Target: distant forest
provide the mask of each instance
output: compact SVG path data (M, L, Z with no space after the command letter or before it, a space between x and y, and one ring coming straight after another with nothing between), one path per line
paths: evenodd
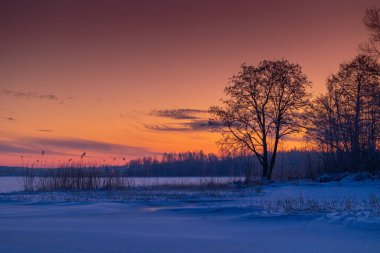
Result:
M253 179L262 177L260 165L254 156L218 156L212 153L207 154L202 151L196 152L170 153L164 153L161 158L151 157L140 158L131 160L123 166L108 166L104 165L97 168L100 175L108 176L113 175L131 177L170 177L193 176L199 177L206 176L215 176L244 177ZM279 152L275 169L274 178L282 178L286 179L293 178L297 178L314 177L324 172L322 160L320 154L315 151L306 151L293 150L285 152ZM56 168L32 169L35 176L48 176L58 169L67 168L93 169L93 167L87 165L73 164L66 164ZM0 170L0 176L9 176L13 175L22 176L28 173L29 168L3 167Z
M261 168L255 156L227 156L219 157L214 154L206 154L201 151L199 152L171 153L164 153L160 161L150 157L140 159L136 159L129 162L127 167L122 173L129 176L217 176L244 177L252 179L261 177ZM274 178L295 178L312 177L321 173L323 168L322 161L319 157L317 152L313 151L303 151L294 150L285 152L279 152Z
M165 153L160 158L154 157L147 157L134 159L121 166L104 165L100 166L94 166L84 163L63 164L57 168L34 168L8 167L0 167L0 176L23 176L28 174L33 169L33 176L49 176L54 174L56 170L63 169L73 169L77 168L83 170L97 170L100 176L150 177L213 177L243 177L247 180L259 180L262 176L262 172L261 167L255 156L239 155L241 156L218 156L212 153L207 154L202 151L197 152ZM284 151L278 152L274 171L273 175L273 179L298 179L307 178L314 179L323 174L330 173L340 173L347 172L347 169L339 166L332 167L329 160L325 159L328 154L318 151L300 150L294 149L289 151ZM362 171L374 174L379 172L379 166L374 166ZM376 160L375 164L380 164L380 156L376 156Z

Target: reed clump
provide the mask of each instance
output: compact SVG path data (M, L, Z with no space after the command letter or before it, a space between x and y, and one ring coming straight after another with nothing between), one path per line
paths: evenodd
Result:
M120 189L129 187L131 185L123 179L117 170L108 169L104 167L80 163L76 164L70 163L72 164L66 164L57 168L52 169L38 170L31 168L27 169L23 179L24 191L43 191L66 190L87 190L110 189Z

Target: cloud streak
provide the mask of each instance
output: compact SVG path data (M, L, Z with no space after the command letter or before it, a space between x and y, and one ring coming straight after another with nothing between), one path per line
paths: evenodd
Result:
M155 116L168 118L180 120L192 120L204 118L199 116L199 114L203 114L207 113L207 110L195 109L168 109L166 110L153 110L150 114L150 115Z
M35 99L44 100L61 102L61 103L66 99L56 96L58 95L52 94L39 94L31 92L14 91L12 90L3 89L1 92L1 94L18 98L23 99ZM71 100L74 98L70 96L70 97L65 98Z
M52 130L48 129L37 129L37 131L42 132L52 132Z
M16 121L16 119L12 117L5 117L3 118L9 121Z
M43 148L39 146L32 143L26 143L22 141L18 142L19 141L0 141L0 153L5 154L10 154L25 155L29 154L30 155L40 155ZM56 155L67 155L66 153L62 152L58 152L53 150L49 150L49 154Z
M155 124L145 125L145 128L149 130L156 131L164 131L171 132L169 131L179 132L200 131L207 131L211 129L211 125L210 125L208 120L193 120L195 121L190 121L181 123L167 124Z
M86 151L106 152L111 153L127 153L131 155L134 155L142 153L151 152L145 148L125 145L115 144L90 140L78 139L41 139L35 138L30 141L41 146L45 146L59 149L68 150L73 150L71 149Z
M0 141L0 152L9 154L13 153L22 154L41 154L41 150L45 150L47 155L51 154L54 155L62 155L71 156L77 154L79 155L85 152L89 154L104 154L115 155L132 156L155 155L156 153L146 148L126 145L116 144L105 142L81 139L59 139L37 138L29 138L25 139L18 139L10 141Z
M27 147L21 147L14 144L9 143L5 142L1 142L0 145L0 152L3 153L34 153L33 150L32 150Z
M182 109L177 109L155 110L151 111L149 115L153 116L166 118L178 121L174 123L152 124L148 124L144 125L145 128L152 131L182 132L197 131L206 131L210 129L210 125L207 116L208 111L201 109L191 109L186 108Z

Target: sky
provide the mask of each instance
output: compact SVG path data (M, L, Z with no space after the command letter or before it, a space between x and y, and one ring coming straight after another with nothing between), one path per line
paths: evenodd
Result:
M316 1L301 0L235 1L215 0L137 1L57 0L43 1L1 0L0 8L0 165L29 166L43 161L46 166L73 159L79 159L85 151L88 161L121 163L125 160L145 156L159 156L163 152L177 152L202 149L206 152L218 152L217 142L219 135L204 127L208 117L207 110L211 105L218 105L230 77L238 72L242 63L256 65L262 60L287 59L302 66L304 72L313 83L312 94L316 95L325 91L324 85L328 76L338 70L339 64L351 60L358 52L358 45L369 38L362 21L365 9L376 5L377 1L368 0ZM287 147L297 146L303 143L289 139Z

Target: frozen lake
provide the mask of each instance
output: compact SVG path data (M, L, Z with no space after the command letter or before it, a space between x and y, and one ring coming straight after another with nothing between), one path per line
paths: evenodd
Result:
M133 186L150 186L170 184L173 185L184 185L201 184L205 184L210 182L217 183L224 183L231 182L239 180L245 180L241 177L124 177L124 181ZM17 191L23 191L23 177L0 177L0 193L10 192Z
M22 177L0 177L0 193L4 193L9 192L19 191L23 190L23 182Z
M253 188L238 189L230 188L213 195L203 191L163 191L157 190L145 192L144 190L112 192L102 191L72 191L25 193L12 191L20 189L21 178L7 177L0 180L1 189L8 193L0 193L0 252L15 253L37 253L41 252L62 253L132 252L141 253L213 252L224 253L236 252L247 253L334 253L338 252L367 253L380 252L380 181L346 182L320 184L311 182L280 182ZM175 178L143 178L153 183L172 183ZM198 183L199 178L186 179L186 182ZM134 198L140 195L144 198Z
M238 205L234 207L224 207L225 202L185 201L151 201L105 202L42 203L34 202L1 202L0 204L0 252L15 253L37 253L41 252L62 253L132 252L137 253L175 253L208 252L228 253L232 252L249 253L255 252L262 253L334 253L338 252L367 253L379 252L380 246L380 223L365 223L352 220L334 220L318 215L289 215L255 216L250 210Z

